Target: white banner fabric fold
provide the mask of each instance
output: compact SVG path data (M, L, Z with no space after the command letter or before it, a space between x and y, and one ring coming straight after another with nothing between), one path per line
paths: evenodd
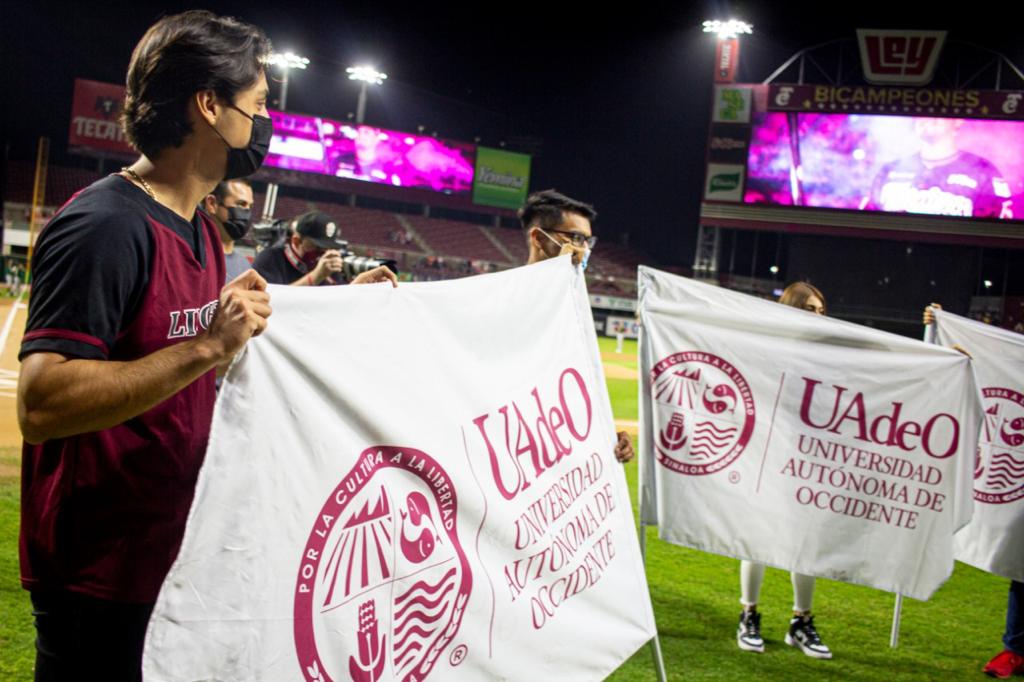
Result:
M954 532L971 519L971 464L982 412L969 360L958 352L642 267L639 274L641 342L641 484L643 521L658 523L662 539L710 552L757 561L798 572L866 585L926 600L952 573Z
M144 666L146 680L517 680L595 680L609 674L656 633L624 472L614 458L615 433L583 277L565 258L495 274L436 283L315 288L272 287L273 315L265 335L253 340L228 375L217 404L211 439L179 556L163 586L147 636Z
M977 322L937 309L933 340L944 346L958 345L971 354L981 393L985 413L974 468L974 514L971 522L956 535L956 559L997 575L1024 582L1024 335Z

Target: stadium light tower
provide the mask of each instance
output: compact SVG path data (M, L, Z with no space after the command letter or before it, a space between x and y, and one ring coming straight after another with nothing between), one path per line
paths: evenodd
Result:
M281 88L278 105L281 111L286 111L289 77L289 72L293 69L299 69L304 70L309 66L310 60L291 51L281 53L273 52L267 60L267 66L278 66L282 73ZM278 191L278 185L274 182L269 182L266 189L263 210L264 221L272 219L275 211Z
M736 38L743 34L752 34L752 25L742 21L734 19L727 20L729 21L711 20L703 22L703 31L706 33L715 33L719 39L727 39Z
M279 106L282 111L286 110L287 95L290 69L306 69L311 61L307 58L298 55L293 52L289 51L284 53L272 53L267 63L273 66L278 66L282 71L281 91L279 101Z
M752 25L736 19L730 19L726 21L716 20L703 21L703 32L716 35L716 50L714 66L714 79L716 98L719 86L729 87L737 81L740 43L739 38L740 34L752 34ZM717 279L720 242L720 232L716 226L699 224L693 267L694 276L698 278ZM756 266L756 240L755 243L755 257L751 277ZM711 167L710 163L707 169L710 175Z
M379 72L373 66L364 66L347 67L346 71L350 80L355 80L360 82L360 91L357 105L356 120L356 124L362 124L364 120L366 103L367 85L381 85L388 77L386 73Z

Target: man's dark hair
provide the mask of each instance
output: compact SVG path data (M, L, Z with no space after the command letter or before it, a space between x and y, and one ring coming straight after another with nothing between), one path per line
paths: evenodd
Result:
M217 200L218 204L223 205L224 200L231 194L228 185L230 183L240 183L250 187L252 187L250 181L244 178L235 179L219 182L211 193Z
M532 193L518 212L521 225L525 230L537 223L542 229L549 230L556 229L563 219L563 212L569 212L579 214L592 222L596 219L598 214L591 205L571 198L552 189Z
M121 119L128 141L139 151L152 159L167 147L179 147L192 129L187 114L188 100L198 91L211 90L228 102L233 102L237 93L252 86L259 78L271 49L271 43L261 29L228 17L221 17L204 10L193 10L163 18L149 28L134 50L128 70L126 96Z

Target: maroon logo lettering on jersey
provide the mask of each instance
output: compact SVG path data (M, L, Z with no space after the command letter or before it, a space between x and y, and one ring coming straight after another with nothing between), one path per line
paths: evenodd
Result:
M1012 389L997 387L983 388L985 416L980 437L974 474L974 496L976 501L991 504L1005 504L1024 498L1024 395Z
M746 380L735 366L718 356L696 350L673 354L657 363L651 373L651 381L655 427L658 434L655 445L658 462L668 469L686 475L712 474L726 468L741 455L750 439L756 420L752 392Z
M458 536L456 492L449 476L435 459L422 451L380 445L363 450L352 469L339 482L313 520L313 527L298 563L294 607L294 631L296 651L303 678L309 682L349 681L372 682L383 679L419 682L428 678L445 650L458 633L472 588L472 573ZM457 648L464 654L465 644Z
M937 59L945 40L946 31L910 31L857 29L857 33L865 79L870 83L881 84L924 85L931 81Z
M219 302L214 300L199 308L192 308L170 312L170 327L167 338L173 339L194 337L199 333L208 329L216 312Z

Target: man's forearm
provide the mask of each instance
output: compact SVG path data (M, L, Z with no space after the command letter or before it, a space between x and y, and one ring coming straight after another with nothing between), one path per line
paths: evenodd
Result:
M22 365L18 389L18 417L25 440L32 443L110 428L139 415L172 396L225 360L223 351L213 339L206 334L162 349L140 359L126 362L72 359L53 353L37 353L27 356Z

